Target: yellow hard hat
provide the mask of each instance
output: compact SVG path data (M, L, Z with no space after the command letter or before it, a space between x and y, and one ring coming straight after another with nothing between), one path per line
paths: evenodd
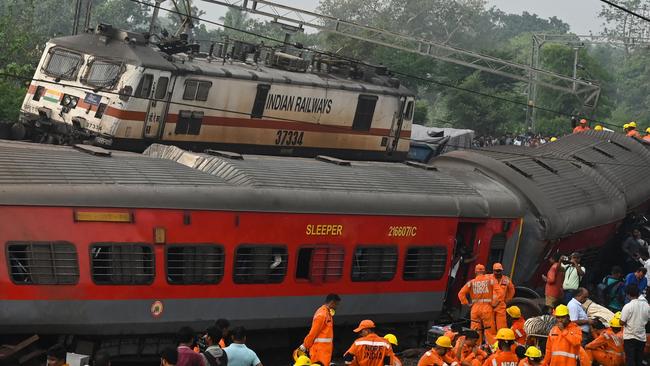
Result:
M513 318L517 319L521 317L521 311L519 307L517 306L512 306L506 309L507 314L511 316Z
M436 340L435 344L440 347L447 348L452 348L452 345L451 340L449 337L445 336L441 336Z
M515 334L513 330L509 328L502 328L500 329L499 329L496 335L496 339L499 340L504 340L508 341L516 339Z
M622 315L622 313L623 312L619 311L614 314L614 318L616 318L620 320Z
M302 357L307 357L307 354L303 351L298 348L296 349L295 349L292 356L293 356L294 361L296 361L296 362Z
M600 125L596 125L594 129L596 131L602 131L603 129L604 128Z
M627 123L623 125L624 130L625 129L628 129L629 128L629 124Z
M542 353L541 350L534 346L529 346L531 347L528 347L524 355L527 357L534 358L540 358L542 357Z
M636 128L637 126L636 122L633 121L628 123L628 127L631 127Z
M620 319L615 317L609 322L610 327L619 328L621 327Z
M386 334L384 337L388 342L396 346L398 345L397 337L393 334Z
M557 138L555 137L551 137L550 142L558 141L557 140Z
M569 311L567 306L565 305L558 305L555 309L555 314L553 314L557 317L567 316L569 315Z
M649 134L650 134L650 127L649 127L644 131Z
M311 361L310 358L304 355L297 357L293 366L309 366L311 365Z

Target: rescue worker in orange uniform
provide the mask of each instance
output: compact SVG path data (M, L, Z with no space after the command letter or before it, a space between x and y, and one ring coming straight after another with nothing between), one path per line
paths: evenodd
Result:
M463 286L458 295L461 304L465 305L469 305L468 294L471 301L471 328L479 333L479 343L482 343L482 335L484 334L487 341L490 344L494 343L495 338L494 309L499 303L501 296L501 289L494 277L485 274L485 266L481 264L476 264L475 269L476 277Z
M649 127L645 130L646 134L643 138L644 141L650 142L650 127Z
M576 126L573 130L574 135L576 133L586 132L586 131L590 130L589 126L587 124L587 120L585 119L581 119L578 126Z
M501 290L499 296L499 302L495 309L495 323L497 329L508 328L506 313L506 303L514 297L515 289L511 279L507 276L503 275L503 267L501 263L493 263L493 277L500 286Z
M508 323L510 324L510 329L512 329L515 334L515 341L518 346L525 346L526 344L527 335L524 329L525 320L522 316L520 308L517 306L511 306L506 309L508 319Z
M346 365L370 366L390 366L394 356L391 344L385 339L375 333L375 323L371 320L362 320L354 332L360 334L359 338L355 340L351 346L344 355L344 360Z
M487 359L488 355L485 351L480 348L478 343L479 335L476 331L467 331L465 335L458 338L453 351L457 359L461 366L481 366L483 362Z
M519 361L518 366L539 366L543 359L541 350L534 346L531 346L526 349L524 356L526 357Z
M515 338L514 332L508 328L501 328L497 333L496 338L498 342L498 350L484 361L483 366L515 366L518 364L519 360L515 352L512 351Z
M641 139L641 137L638 131L636 130L637 126L636 122L632 121L632 122L627 123L628 127L626 135L629 137L634 137L640 139Z
M420 359L417 366L449 366L443 359L444 355L450 350L452 349L452 344L450 338L446 336L440 336L436 341L434 347L430 350L425 353Z
M305 337L302 345L298 349L303 352L309 352L309 357L313 363L318 362L324 365L329 365L331 360L333 348L333 315L341 300L337 294L328 294L323 305L317 309L313 317L311 328L307 336Z
M400 361L396 354L398 343L397 337L393 334L386 334L384 337L391 345L393 353L394 354L391 362L391 366L402 366L401 359Z
M592 360L604 366L623 366L625 363L625 357L623 345L623 333L621 329L620 319L614 318L610 322L610 328L606 329L598 338L586 345L586 350Z
M565 305L558 305L555 310L555 316L557 321L556 325L552 328L547 339L545 356L541 366L577 366L579 357L582 339L582 332L581 328L570 320L569 315L569 308Z

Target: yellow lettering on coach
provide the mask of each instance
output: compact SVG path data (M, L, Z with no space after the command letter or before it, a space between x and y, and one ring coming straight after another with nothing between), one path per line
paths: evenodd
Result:
M308 224L306 227L306 235L311 236L342 236L343 230L343 225L333 224Z

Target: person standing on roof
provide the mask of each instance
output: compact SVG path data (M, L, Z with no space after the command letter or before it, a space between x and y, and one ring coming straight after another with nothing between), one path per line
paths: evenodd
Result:
M445 336L441 336L437 338L437 339L433 348L422 355L417 365L418 366L448 366L446 362L443 359L444 355L450 350L452 349L452 345L450 337Z
M313 317L311 328L308 334L304 339L302 344L298 347L301 352L308 352L312 362L318 362L324 365L329 365L331 360L333 349L333 315L342 299L336 294L331 293L326 296L324 304L317 309Z
M601 365L610 366L623 366L625 363L625 357L623 344L623 333L621 329L620 319L616 318L612 318L610 322L610 328L606 329L598 338L586 345L585 349L591 359Z
M493 272L492 276L502 289L499 292L499 302L495 310L495 323L497 329L508 328L506 316L506 304L514 297L515 289L511 279L507 276L503 275L503 267L501 263L493 263Z
M350 348L346 352L343 357L346 365L365 366L390 366L394 356L391 344L385 339L375 333L375 323L371 320L362 320L354 332L360 334L361 337L354 341Z
M522 316L520 308L517 306L511 306L506 309L507 317L508 322L510 326L510 329L514 332L515 336L515 341L518 346L526 346L526 341L527 335L524 329L525 318Z
M481 264L476 264L475 269L476 277L468 282L463 287L457 295L462 305L469 305L468 296L471 301L471 328L479 333L479 335L485 334L485 338L489 344L494 343L495 329L495 317L494 310L499 303L501 296L501 287L495 279L490 275L485 275L485 266ZM481 344L482 336L479 341Z
M582 340L582 331L579 326L572 322L569 317L569 308L565 305L558 305L555 309L555 315L557 322L555 326L550 331L547 339L545 356L541 366L577 366Z
M650 142L650 127L646 128L645 132L646 134L643 138L644 141Z
M587 120L583 118L583 119L580 120L579 125L574 128L573 131L574 134L577 133L585 132L589 130L591 130L590 129L587 123Z
M628 130L626 134L628 137L632 137L636 138L641 139L641 137L638 131L636 130L637 126L636 122L633 121L628 123Z
M518 364L519 360L515 352L512 351L515 338L514 332L510 329L506 328L501 328L497 333L496 337L498 344L496 353L493 354L484 361L483 366L513 366Z
M581 254L577 252L574 252L568 261L563 261L564 279L563 285L564 297L564 304L567 304L573 298L575 293L580 286L580 283L586 272L585 268L580 265L581 258Z

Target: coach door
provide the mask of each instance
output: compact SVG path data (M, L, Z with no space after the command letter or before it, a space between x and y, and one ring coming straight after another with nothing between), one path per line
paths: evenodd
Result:
M171 73L167 72L155 70L151 70L143 75L143 83L151 83L151 91L147 112L145 118L143 137L146 138L156 139L160 137L162 132L161 128L164 124L168 106L170 81Z

